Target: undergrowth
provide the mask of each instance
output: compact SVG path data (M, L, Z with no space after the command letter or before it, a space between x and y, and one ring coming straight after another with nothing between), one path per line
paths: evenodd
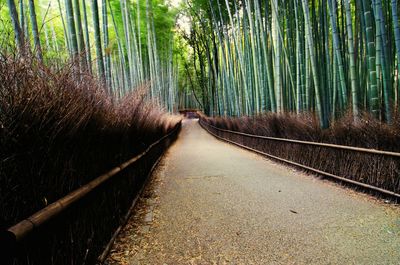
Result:
M276 114L270 113L252 117L240 117L236 118L222 117L209 118L205 116L200 117L203 121L219 128L256 135L299 140L328 143L389 151L400 152L400 123L397 117L391 125L382 123L372 118L367 114L363 114L356 122L350 114L335 122L329 129L321 129L314 115L310 114ZM249 137L220 132L210 127L213 132L225 138L281 158L287 159L310 167L392 191L400 193L400 162L399 158L341 150L268 140L262 140Z
M180 119L167 115L145 98L149 88L146 84L118 101L106 93L99 81L87 74L78 72L74 64L68 65L57 71L39 64L36 60L28 57L21 58L3 55L0 58L0 228L4 230L40 209L139 153L175 127ZM118 195L123 189L115 191L109 198L97 197L96 204L105 208L97 209L104 215L110 215L108 223L97 221L101 228L99 233L103 233L101 240L90 239L94 225L90 226L90 220L81 219L80 224L86 224L86 231L74 232L75 237L70 239L54 238L48 242L64 242L60 245L69 249L53 249L48 252L40 264L79 264L94 258L102 247L126 210L141 180L136 176L131 188L125 187L123 198ZM155 161L163 150L159 150L147 160L145 167L135 170L142 175L146 175L151 166L151 162ZM34 258L27 258L30 264L35 264ZM79 224L69 219L70 224ZM84 252L90 249L89 255ZM56 251L63 251L61 255Z

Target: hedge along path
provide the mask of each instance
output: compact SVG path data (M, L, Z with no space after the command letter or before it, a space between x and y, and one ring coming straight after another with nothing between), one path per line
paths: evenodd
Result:
M214 132L223 132L230 134L242 136L257 139L271 140L273 141L293 143L304 145L320 147L325 147L335 149L351 151L361 153L371 154L392 157L400 158L400 153L394 152L348 146L314 142L272 137L256 135L239 132L219 128L201 120L199 122L204 129L217 138L259 154L306 170L338 180L371 190L400 199L400 194L392 191L357 181L330 173L286 159L282 158L278 156L272 155L228 139L227 139ZM210 128L215 131L211 131Z
M70 193L27 218L16 224L8 229L15 237L16 241L20 241L35 229L39 227L62 212L81 199L108 180L116 175L143 157L152 149L177 132L180 128L182 122L178 122L170 132L149 146L146 150L111 170Z
M196 121L185 120L179 137L175 143L167 152L153 178L153 195L144 199L139 211L132 217L116 242L107 261L112 264L280 264L396 264L400 257L400 210L398 206L385 204L368 195L355 192L328 181L318 180L301 172L273 163L263 157L215 139L200 127ZM150 209L153 214L151 223L146 218ZM147 201L151 202L146 209Z

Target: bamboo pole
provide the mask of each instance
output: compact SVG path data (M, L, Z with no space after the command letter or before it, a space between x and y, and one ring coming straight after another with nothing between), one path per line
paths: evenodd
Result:
M17 46L20 51L23 51L25 47L24 46L23 35L18 19L18 15L14 0L7 0L7 2L11 19L15 35L15 39ZM23 16L22 13L21 16Z
M27 236L31 232L61 213L93 191L101 185L122 171L136 162L147 154L147 153L179 130L181 126L181 121L176 124L176 125L170 132L149 146L145 151L123 163L119 166L114 168L108 172L91 181L87 184L77 189L60 199L18 223L8 229L8 231L14 234L17 242L20 241Z
M279 161L301 168L311 171L315 173L329 177L338 180L355 185L371 190L379 192L393 197L398 199L400 198L400 194L395 192L367 184L339 176L323 171L298 163L269 154L247 146L228 139L226 139L214 133L206 127L211 126L218 130L222 130L209 124L205 125L201 120L200 125L208 132L215 137L219 139L238 146L248 150ZM399 154L400 156L400 153L396 153Z

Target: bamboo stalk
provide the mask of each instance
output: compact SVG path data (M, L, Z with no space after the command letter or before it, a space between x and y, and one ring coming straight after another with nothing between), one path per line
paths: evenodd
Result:
M24 48L23 34L18 19L18 15L14 0L7 0L7 2L11 19L15 35L15 39L17 46L21 52L22 50L23 52ZM23 14L20 15L23 16Z
M79 188L53 203L49 205L22 221L9 228L8 231L14 234L17 242L20 241L33 231L68 208L107 181L146 155L152 149L177 132L180 128L182 122L178 122L176 126L167 134L152 144L144 151L138 155L130 159L119 166L114 168L108 172L91 181L87 184Z

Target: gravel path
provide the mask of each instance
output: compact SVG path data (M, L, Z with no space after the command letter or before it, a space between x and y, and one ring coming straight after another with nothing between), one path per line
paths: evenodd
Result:
M328 181L319 179L275 163L260 156L217 140L202 129L195 120L185 120L178 140L168 151L139 204L138 208L116 242L108 260L109 264L311 264L400 264L400 207L382 202L367 195L350 190Z

